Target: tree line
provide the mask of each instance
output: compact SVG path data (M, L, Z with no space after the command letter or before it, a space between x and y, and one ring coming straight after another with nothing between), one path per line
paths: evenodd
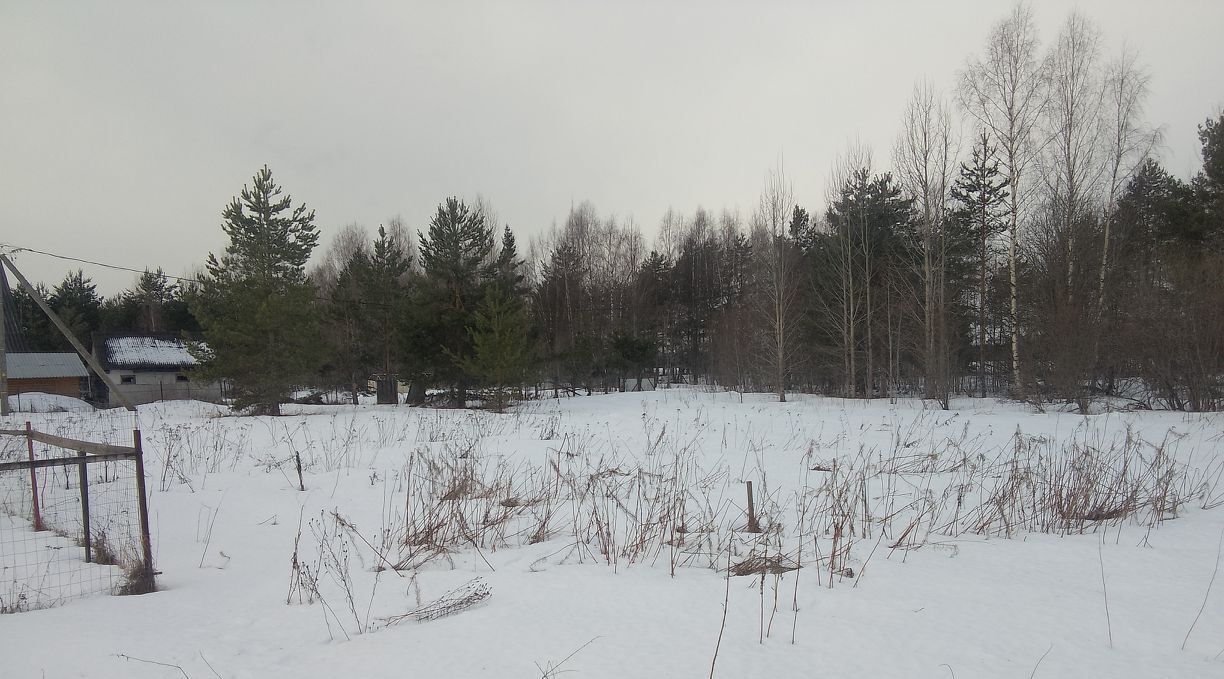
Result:
M274 413L295 384L361 391L373 375L395 375L411 384L409 402L443 399L459 408L477 396L499 409L528 389L555 395L632 388L645 379L710 384L744 392L814 392L856 398L920 396L948 405L952 395L1005 395L1039 404L1062 401L1085 409L1100 396L1128 399L1137 406L1216 411L1224 405L1224 114L1198 126L1204 165L1187 183L1170 174L1156 159L1161 136L1142 118L1148 80L1134 52L1105 56L1099 29L1073 12L1044 49L1027 6L1018 6L992 29L981 52L969 58L949 96L921 82L902 113L900 132L884 167L869 148L853 144L833 163L823 209L799 205L781 167L768 174L751 211L667 211L651 241L634 222L602 214L586 201L520 252L514 234L486 200L445 199L415 235L397 218L369 235L359 226L345 227L310 271L306 266L319 241L313 210L292 203L265 166L222 213L229 245L221 257L210 255L199 280L171 286L159 272L146 272L132 290L102 301L79 270L48 294L74 327L202 333L204 374L231 380L239 405ZM28 338L44 337L35 320L24 321Z

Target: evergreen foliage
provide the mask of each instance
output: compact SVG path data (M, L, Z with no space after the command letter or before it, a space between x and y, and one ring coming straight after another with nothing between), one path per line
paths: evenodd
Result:
M21 285L15 285L11 290L14 308L17 317L21 335L28 349L33 352L54 351L58 346L56 338L60 335L42 310ZM42 282L32 284L43 298L47 299L51 293Z
M416 356L417 361L432 367L432 381L450 387L452 406L465 407L469 376L462 366L460 357L472 355L472 339L468 329L472 324L476 310L484 295L485 286L493 279L495 269L492 259L494 235L483 214L453 197L438 207L429 225L428 234L420 234L420 255L424 276L415 304L417 315L407 336L408 352Z
M400 368L396 353L401 343L402 323L410 289L409 275L412 262L403 243L389 236L385 228L380 226L368 264L368 269L363 288L364 311L370 319L376 370L386 375L396 374Z
M501 239L500 247L494 266L496 284L513 300L522 300L528 292L525 276L523 272L524 261L519 257L515 238L508 224L504 229Z
M225 379L231 384L235 407L257 414L280 414L280 403L288 399L293 388L311 380L321 365L322 349L314 304L315 288L305 275L305 264L318 239L314 213L303 204L293 208L291 199L274 180L266 165L224 210L222 229L231 241L220 258L210 253L200 289L193 294L193 312L199 318L207 348L200 371L205 377Z
M87 348L91 340L91 335L98 330L99 326L102 301L96 291L96 285L79 269L68 274L62 282L53 288L46 302L77 339ZM71 345L54 326L50 326L45 327L47 345L51 350L70 352L74 351ZM35 307L38 316L43 316L43 312Z
M101 332L111 334L124 334L128 333L153 334L193 335L199 332L199 326L187 307L183 290L179 284L170 280L160 267L154 270L145 269L132 287L108 298L102 302L99 327Z
M344 385L350 392L352 404L357 405L359 393L365 390L369 377L377 364L378 352L376 351L373 318L366 303L371 273L371 259L362 251L356 251L344 265L322 306L323 335L328 344L332 359L323 369L333 382Z
M964 259L974 261L969 278L976 285L962 296L971 298L970 306L974 309L977 351L975 356L980 396L987 393L987 363L992 361L999 364L1004 360L988 349L988 343L999 344L1006 340L1002 337L994 337L990 327L999 325L989 319L991 281L995 273L995 239L1007 227L1007 180L1000 170L995 148L986 132L982 132L974 145L970 162L962 163L959 175L950 193L955 205L953 216L953 227L963 234L960 245L974 254Z
M519 302L495 284L487 286L483 300L472 316L472 323L468 328L472 352L465 356L459 356L447 351L448 356L457 362L468 375L491 391L494 410L499 413L504 411L514 390L524 383L530 366L530 350L528 342L528 320Z

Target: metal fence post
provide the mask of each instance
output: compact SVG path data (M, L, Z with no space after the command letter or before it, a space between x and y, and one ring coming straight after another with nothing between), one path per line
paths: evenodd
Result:
M92 563L92 538L90 526L90 517L88 487L88 473L86 459L87 455L85 451L78 451L78 455L82 461L78 463L79 471L79 479L82 510L82 522L84 537L83 544L85 552L85 563Z

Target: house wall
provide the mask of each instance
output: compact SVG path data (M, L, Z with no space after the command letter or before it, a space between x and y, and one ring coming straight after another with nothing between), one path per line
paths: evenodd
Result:
M33 392L39 392L75 398L81 398L83 393L82 386L82 379L77 377L61 377L59 378L20 378L8 380L8 389L10 395Z
M117 389L134 404L142 404L165 400L194 400L218 402L222 399L222 391L218 382L179 381L179 372L152 372L121 370L112 370L107 373ZM120 407L122 404L112 392L108 400L108 407ZM124 382L124 378L131 378L130 382Z

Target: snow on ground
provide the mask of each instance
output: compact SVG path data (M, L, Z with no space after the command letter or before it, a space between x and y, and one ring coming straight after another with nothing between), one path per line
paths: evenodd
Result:
M37 392L27 392L8 396L10 412L19 413L79 412L92 412L95 408L83 400L66 396Z
M956 401L951 412L926 409L920 401L852 401L797 395L786 404L761 396L676 389L534 402L505 415L385 406L289 406L282 418L236 418L207 403L163 403L142 407L138 417L146 452L159 592L138 597L96 596L49 609L0 616L0 675L16 677L542 677L710 676L733 677L1224 677L1224 582L1208 592L1224 527L1224 416L1170 413L1041 414L1023 405L980 399ZM4 420L64 435L127 443L131 414L108 412L19 415ZM455 592L472 592L478 577L492 594L469 608L429 621L394 620ZM727 568L753 560L803 566L796 571L727 577ZM763 533L745 533L745 481L753 481ZM299 489L294 454L302 458L305 492Z

